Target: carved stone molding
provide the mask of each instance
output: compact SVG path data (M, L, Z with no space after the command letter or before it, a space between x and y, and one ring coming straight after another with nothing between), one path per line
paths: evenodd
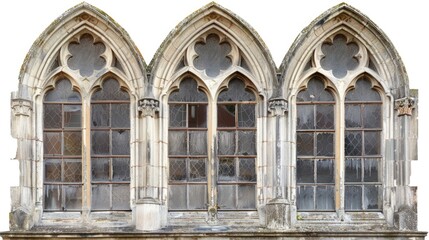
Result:
M403 98L395 100L395 109L397 110L398 114L398 116L403 116L405 115L410 116L412 115L412 111L415 107L415 105L416 103L414 98L410 97L406 97L404 98Z
M273 98L275 99L270 99L269 102L268 111L274 116L283 116L288 110L288 101L282 98Z
M144 117L149 116L154 117L157 112L159 112L159 101L155 99L151 98L144 98L138 101L138 110L141 114Z
M31 114L33 109L32 106L32 101L24 99L12 99L11 104L11 105L13 116L25 116L29 117Z

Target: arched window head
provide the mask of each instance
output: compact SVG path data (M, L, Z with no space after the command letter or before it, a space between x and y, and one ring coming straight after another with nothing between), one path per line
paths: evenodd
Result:
M80 211L82 207L82 165L81 161L82 155L82 150L81 146L82 140L81 105L81 98L79 93L73 90L70 81L66 79L62 79L56 82L55 88L47 92L44 98L43 110L43 144L44 178L43 176L44 199L43 203L45 211Z

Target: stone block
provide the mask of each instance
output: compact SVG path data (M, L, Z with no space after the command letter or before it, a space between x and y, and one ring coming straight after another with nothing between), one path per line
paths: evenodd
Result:
M28 230L32 228L34 224L33 220L33 216L31 214L31 210L28 209L23 207L21 207L9 213L9 226L11 230Z
M286 199L273 199L271 202L267 203L266 208L266 225L268 229L289 229L290 225L289 216L290 208L289 204Z
M136 203L136 229L139 230L147 231L156 230L160 229L162 226L162 219L160 205L159 203L152 199L142 199Z
M412 207L404 205L405 206L400 207L398 213L397 211L394 215L394 226L399 230L403 231L412 230L416 231L417 229L417 214L412 208Z

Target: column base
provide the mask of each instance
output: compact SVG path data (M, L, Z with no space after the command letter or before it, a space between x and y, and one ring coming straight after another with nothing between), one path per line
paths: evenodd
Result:
M162 218L161 205L155 199L151 198L146 198L136 201L136 229L145 231L158 230L162 228Z
M277 198L270 201L270 202L266 204L266 227L269 229L277 229L282 230L289 229L290 227L289 215L290 211L290 206L289 202L285 199L279 198Z

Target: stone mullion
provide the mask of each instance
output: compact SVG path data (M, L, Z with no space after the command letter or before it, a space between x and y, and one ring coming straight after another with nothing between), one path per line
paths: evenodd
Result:
M84 218L84 221L88 221L90 216L91 208L91 147L91 100L85 97L82 101L82 158L81 162L82 166L82 214Z

